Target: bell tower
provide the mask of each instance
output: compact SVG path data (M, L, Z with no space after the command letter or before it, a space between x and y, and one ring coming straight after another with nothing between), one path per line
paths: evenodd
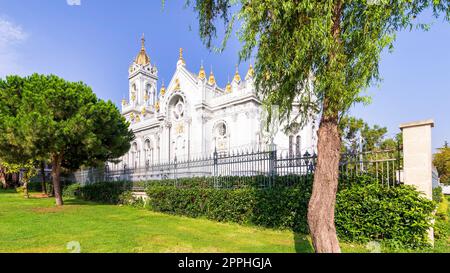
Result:
M151 64L150 59L146 51L144 33L141 39L141 47L140 51L129 68L129 104L140 111L141 108L147 106L152 105L156 102L158 73L156 66Z

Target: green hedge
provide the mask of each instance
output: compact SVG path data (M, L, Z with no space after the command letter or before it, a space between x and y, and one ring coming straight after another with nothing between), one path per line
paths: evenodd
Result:
M313 175L301 176L297 175L276 176L271 187L261 189L261 185L267 184L267 178L262 176L246 177L221 177L220 189L214 188L214 179L201 177L166 180L147 182L147 194L150 199L150 206L153 210L161 212L192 217L198 217L202 216L212 220L236 222L243 224L250 224L273 228L291 229L297 232L307 233L308 229L306 217L308 204L312 189ZM341 177L339 187L343 189L353 184L365 184L375 182L370 176L363 176Z
M28 190L31 192L41 192L42 190L42 183L38 181L36 181L28 183ZM53 191L53 184L51 180L50 181L46 181L46 188L48 193L54 192ZM65 188L71 186L72 184L72 182L65 181L61 181L61 186L64 193Z
M309 233L306 218L307 208L312 188L312 176L285 176L276 178L271 188L260 188L261 183L265 181L262 177L243 178L239 177L229 177L226 184L221 184L222 188L214 188L214 180L210 178L191 178L172 180L138 182L137 186L146 186L150 209L161 212L192 217L205 217L212 220L248 224L280 229L290 229L296 232ZM427 232L435 203L422 197L410 186L387 187L379 184L369 176L353 176L341 179L337 198L335 218L337 231L341 240L363 242L374 240L382 240L393 245L411 247L419 247L427 244ZM130 191L134 183L121 181L96 183L77 189L78 196L86 200L116 204L120 203L125 204L130 203ZM132 200L134 205L136 200Z
M150 206L153 210L168 213L193 217L204 216L211 220L236 222L243 224L252 224L275 228L286 228L305 233L309 230L307 228L306 217L307 205L310 194L309 185L305 185L303 188L297 187L293 188L281 187L277 187L266 189L245 188L233 189L191 188L178 188L170 186L150 186L147 190L147 194L150 199Z
M82 187L77 190L77 196L85 200L90 201L94 201L104 203L116 204L119 203L121 194L132 189L133 183L125 181L117 181L113 182L102 182L90 184Z
M161 212L192 217L205 217L212 220L235 222L243 224L250 224L273 228L290 229L296 232L308 233L308 226L306 221L307 207L311 192L312 179L305 179L299 176L295 180L303 183L280 182L284 178L279 176L279 183L275 187L264 189L252 187L253 182L241 183L239 188L221 189L212 188L209 179L203 178L198 178L174 181L163 181L151 184L147 188L151 209ZM406 186L389 187L379 184L369 176L359 176L341 183L337 199L335 218L337 231L341 240L350 241L366 242L372 240L382 240L394 245L413 247L419 247L427 244L427 231L430 226L430 220L435 206L433 202L422 197L412 187ZM291 176L284 179L292 180L296 176Z
M337 193L337 198L335 216L336 227L339 238L349 241L355 241L366 242L374 240L380 241L383 240L394 246L415 247L420 247L428 244L427 232L431 225L432 214L436 206L434 202L423 197L411 186L401 185L403 186L388 187L375 183L371 183L366 185L354 185Z

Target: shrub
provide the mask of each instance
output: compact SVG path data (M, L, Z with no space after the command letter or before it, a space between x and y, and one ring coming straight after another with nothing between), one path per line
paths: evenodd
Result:
M42 190L42 185L40 181L35 181L28 183L28 188L30 192L41 192ZM50 181L46 181L46 185L47 193L52 193L53 191L53 185L52 180L48 180ZM68 187L73 184L73 182L61 180L61 182L62 192L64 193L65 188Z
M121 194L132 189L132 182L120 181L116 181L114 182L102 182L91 184L84 186L79 189L79 197L85 200L90 201L94 201L103 203L118 204L120 199L119 198Z
M256 225L280 229L290 229L296 232L307 233L307 208L312 188L312 175L304 176L291 175L275 177L272 188L260 187L268 180L263 177L234 177L220 178L227 183L220 183L221 188L214 187L214 179L197 177L173 180L151 181L137 183L127 182L105 182L93 184L80 188L80 197L86 200L118 204L117 203L144 207L144 202L133 197L131 191L133 185L146 186L146 192L149 198L149 207L153 210L166 213L191 217L204 217L212 220ZM435 203L422 197L413 187L405 186L388 187L377 183L375 179L366 175L341 176L337 198L335 218L338 235L342 240L364 242L381 239L392 246L418 247L427 245L427 232L431 224L432 213L435 208Z
M444 221L448 221L448 208L449 204L447 199L446 198L442 198L442 200L439 204L436 213L437 218L438 218Z
M253 224L272 228L291 229L298 232L306 233L308 230L306 220L306 214L310 191L306 187L302 189L298 188L277 187L266 189L245 188L233 189L224 189L202 188L197 187L191 188L178 188L171 186L154 186L148 187L147 192L150 201L150 205L153 210L166 213L195 217L203 216L209 219L218 221L233 222L244 224Z
M80 190L81 186L79 183L75 183L73 184L72 184L63 188L63 197L68 198L72 198L76 197L80 195Z
M23 186L18 186L20 187L16 187L15 189L17 193L23 194L25 191L25 187Z
M228 181L224 183L220 183L221 189L214 188L213 178L189 178L174 180L168 180L156 181L148 183L147 191L152 209L156 211L193 217L203 216L211 220L236 222L243 224L251 224L274 228L291 229L297 232L308 233L307 218L307 208L312 189L313 175L302 176L289 175L275 177L272 188L260 188L268 179L262 176L248 177L222 177L220 181ZM352 181L346 177L346 183L341 183L341 187L345 188L353 183L364 184L374 182L370 176L352 176Z
M438 186L438 187L433 188L432 193L432 197L433 201L435 201L437 203L441 203L443 200L443 194L442 187Z
M431 226L432 213L435 208L435 203L421 196L413 187L404 185L393 187L387 187L374 182L366 185L355 185L338 193L337 198L335 219L337 232L340 238L347 241L353 241L366 242L374 240L382 240L394 245L409 247L420 247L428 245L427 231Z

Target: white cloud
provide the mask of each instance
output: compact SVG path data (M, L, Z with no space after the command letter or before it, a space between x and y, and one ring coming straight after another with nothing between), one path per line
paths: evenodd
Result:
M81 4L81 0L66 0L67 4L73 6L77 5L76 6L82 5Z
M17 49L18 45L26 40L28 35L22 28L22 27L5 18L0 16L0 77L10 74L19 74L22 70L19 64L20 62L20 55Z

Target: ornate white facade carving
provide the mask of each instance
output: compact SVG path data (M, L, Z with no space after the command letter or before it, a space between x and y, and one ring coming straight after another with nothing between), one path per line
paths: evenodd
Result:
M122 114L130 123L136 137L132 144L129 152L121 158L121 162L110 166L113 169L133 168L172 161L176 158L178 162L209 154L216 150L225 153L233 149L257 147L268 143L267 136L263 132L261 117L263 112L261 102L257 97L253 82L254 72L251 66L244 80L241 78L237 69L232 82L226 87L222 88L217 85L213 73L206 74L202 65L198 74L189 71L180 51L180 56L169 84L158 87L158 71L155 65L152 65L146 52L143 38L141 51L129 68L129 99L122 101ZM289 136L280 131L272 138L278 150L300 149L301 152L314 152L316 144L315 140L316 130L311 122L294 135Z

